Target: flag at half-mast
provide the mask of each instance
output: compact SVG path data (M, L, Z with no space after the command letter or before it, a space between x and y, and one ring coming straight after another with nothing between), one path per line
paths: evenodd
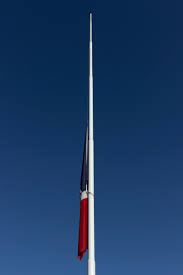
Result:
M88 248L88 127L87 127L85 140L83 156L82 170L81 174L80 193L80 216L79 233L78 252L78 258L81 260L83 256Z

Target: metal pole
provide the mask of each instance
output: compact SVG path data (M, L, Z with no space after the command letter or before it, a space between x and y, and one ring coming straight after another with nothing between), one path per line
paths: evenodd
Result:
M93 128L93 72L92 51L92 13L90 13L90 31L89 52L89 174L88 195L88 275L95 275L95 245L94 226L94 149Z

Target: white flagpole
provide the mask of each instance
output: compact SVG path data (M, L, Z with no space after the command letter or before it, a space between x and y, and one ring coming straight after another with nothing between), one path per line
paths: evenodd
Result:
M93 73L92 52L92 13L90 13L90 31L89 52L89 174L88 195L88 275L95 275L95 245L94 226L94 149L93 128Z

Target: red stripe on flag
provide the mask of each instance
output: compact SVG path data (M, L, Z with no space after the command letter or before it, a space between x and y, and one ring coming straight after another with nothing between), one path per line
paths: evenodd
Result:
M88 199L86 198L84 199L82 199L80 203L80 218L79 235L78 252L78 258L80 261L88 248Z

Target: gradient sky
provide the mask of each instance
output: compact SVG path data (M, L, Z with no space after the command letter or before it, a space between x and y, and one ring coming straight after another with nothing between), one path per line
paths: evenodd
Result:
M87 256L80 263L77 259L78 225L79 219L79 193L81 166L86 119L86 101L88 90L88 68L89 10L94 11L94 70L95 162L96 264L96 274L141 275L183 275L183 32L182 1L99 1L46 1L1 1L0 8L0 275L49 275L86 274Z

